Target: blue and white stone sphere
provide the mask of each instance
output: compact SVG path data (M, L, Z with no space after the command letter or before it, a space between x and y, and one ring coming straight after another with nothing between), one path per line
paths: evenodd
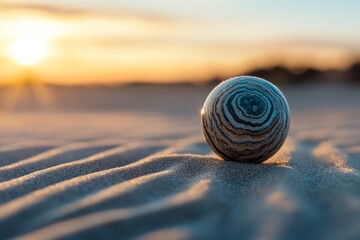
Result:
M202 130L206 140L213 151L225 160L244 162L260 163L268 159L276 153L282 146L288 134L290 123L290 113L287 101L279 89L271 83L261 78L249 76L242 76L229 79L221 83L213 89L205 101L201 114Z

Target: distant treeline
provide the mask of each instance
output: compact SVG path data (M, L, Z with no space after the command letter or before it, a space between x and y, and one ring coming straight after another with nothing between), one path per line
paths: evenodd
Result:
M239 75L248 75L260 77L265 79L276 84L283 85L310 84L323 83L356 84L360 85L360 60L347 69L342 71L336 70L323 71L312 68L295 70L291 69L281 66L277 66L269 68L261 68L250 71ZM222 80L219 78L215 78L209 81L210 84L215 84Z
M272 67L254 69L244 73L233 74L233 76L248 75L263 78L277 85L296 85L319 84L341 84L356 85L360 86L360 61L355 63L350 67L344 70L332 70L324 71L313 68L299 69L291 69L280 65ZM174 83L148 83L139 81L125 85L127 86L152 86L157 87L178 86L176 87L185 86L202 86L206 85L215 86L229 77L215 77L211 79L199 82L190 79Z
M280 65L272 67L254 69L250 71L236 74L235 72L232 76L247 75L256 76L267 80L277 85L296 85L319 84L341 84L356 85L360 86L360 60L345 70L330 70L324 71L313 68L301 69L291 69ZM225 77L215 77L211 79L200 81L195 81L191 79L185 79L182 81L171 83L158 83L137 81L132 83L104 84L96 84L82 85L82 84L70 86L65 86L54 84L41 83L54 88L65 88L63 89L78 87L104 88L111 87L111 88L118 87L133 87L140 86L155 87L155 88L172 86L179 87L210 86L214 86L231 76ZM32 85L40 83L30 73L27 78L22 81L22 85ZM6 85L0 85L0 88L9 86Z

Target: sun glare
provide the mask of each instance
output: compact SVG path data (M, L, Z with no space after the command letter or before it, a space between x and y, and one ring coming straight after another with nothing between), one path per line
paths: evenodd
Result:
M48 50L45 43L39 39L27 37L23 37L15 40L10 47L10 54L13 59L20 64L25 65L32 65L38 63L46 54Z

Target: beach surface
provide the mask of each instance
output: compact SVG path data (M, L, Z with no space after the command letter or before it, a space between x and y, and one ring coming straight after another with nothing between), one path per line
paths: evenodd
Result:
M276 155L262 164L252 164L223 161L212 152L205 142L201 133L199 115L202 104L211 88L204 86L143 86L139 85L115 89L75 89L49 89L45 95L47 100L43 105L29 104L37 95L23 94L24 100L15 112L8 109L0 113L0 239L38 239L257 239L359 239L360 233L360 88L346 87L289 87L282 89L289 102L291 113L291 126L289 135L284 145ZM2 103L14 102L10 96L2 93Z

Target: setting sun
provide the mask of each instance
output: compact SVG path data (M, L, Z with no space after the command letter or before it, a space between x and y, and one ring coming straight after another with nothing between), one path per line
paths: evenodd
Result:
M10 53L13 59L20 64L26 65L30 65L35 64L41 60L46 54L48 50L44 42L38 39L27 37L23 37L15 40L12 44L10 48Z

